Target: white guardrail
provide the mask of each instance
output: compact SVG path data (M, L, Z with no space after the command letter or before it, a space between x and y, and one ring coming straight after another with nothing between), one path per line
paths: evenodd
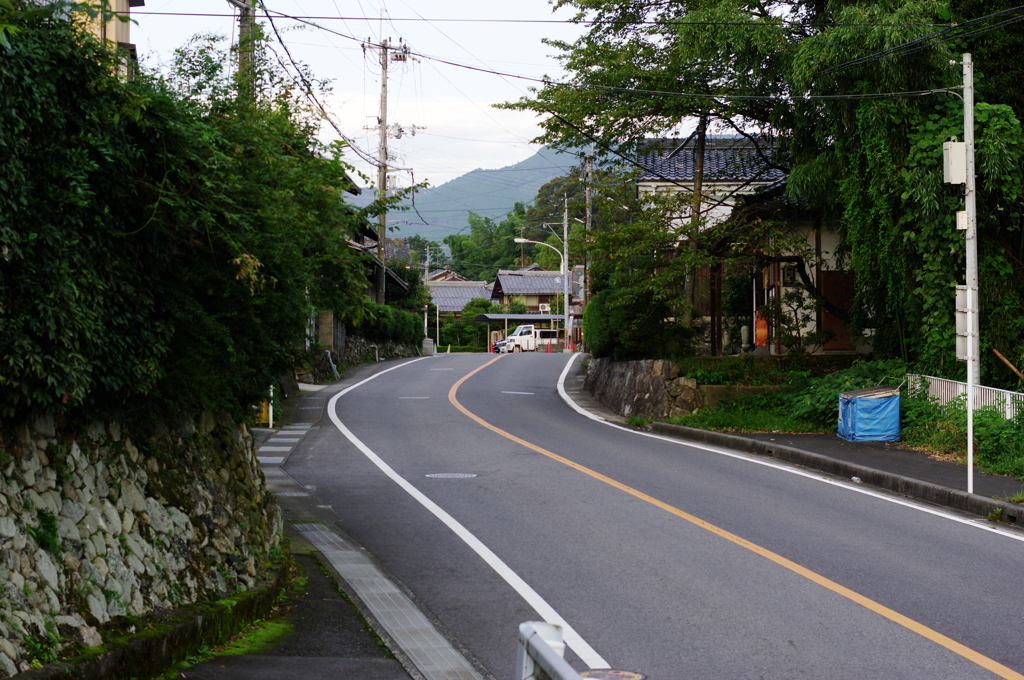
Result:
M563 640L561 627L543 622L525 622L520 625L515 675L513 680L581 680L580 676L563 658L565 647Z
M1024 393L1013 392L1006 390L976 385L974 385L974 400L975 410L986 406L999 408L1007 419L1012 419L1024 410ZM920 384L923 380L927 385L926 391L928 396L934 398L940 405L967 396L967 383L950 380L927 375L907 374L908 385L911 392L917 392L920 388Z

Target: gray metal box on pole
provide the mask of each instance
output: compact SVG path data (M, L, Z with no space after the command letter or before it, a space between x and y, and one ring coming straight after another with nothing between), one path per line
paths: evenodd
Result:
M956 358L960 361L967 361L971 359L972 344L969 340L974 334L969 326L968 313L970 309L977 309L977 289L971 290L971 300L967 299L969 290L966 285L957 285L956 290L956 310L955 319L956 341Z
M948 141L943 143L943 182L949 184L967 184L967 159L966 142L961 142Z

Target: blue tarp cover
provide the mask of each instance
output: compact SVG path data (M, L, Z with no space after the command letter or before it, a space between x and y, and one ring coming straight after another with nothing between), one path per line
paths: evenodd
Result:
M869 390L859 390L839 395L839 405L838 436L851 441L900 441L900 397L898 391L890 396L862 396L857 393L863 393Z

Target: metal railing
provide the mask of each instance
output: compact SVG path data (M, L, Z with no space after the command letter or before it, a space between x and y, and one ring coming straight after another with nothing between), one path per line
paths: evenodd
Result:
M976 409L983 407L993 407L999 409L1006 419L1013 419L1020 413L1024 412L1024 394L1001 389L974 385L974 404ZM967 393L967 383L925 375L907 374L907 378L910 391L916 393L920 392L922 380L927 386L925 390L927 396L934 398L940 405L965 397Z
M565 647L562 638L562 630L560 626L539 622L527 622L520 625L515 675L513 680L581 680L580 676L563 658Z

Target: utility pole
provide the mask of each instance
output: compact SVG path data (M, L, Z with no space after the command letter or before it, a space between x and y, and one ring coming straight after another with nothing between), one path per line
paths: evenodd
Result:
M379 142L378 155L380 163L378 170L378 199L383 200L387 195L387 164L388 160L387 141L387 109L388 97L387 88L388 84L389 40L381 40L379 51L381 71L381 84L380 109L378 118L379 136ZM376 277L376 284L377 304L385 305L386 267L385 259L386 227L387 216L386 212L382 212L378 217L378 256L381 264Z
M584 255L583 298L583 302L584 308L588 301L589 291L589 275L588 268L589 264L586 245L589 241L589 235L592 225L592 208L593 160L594 146L592 142L590 153L586 156L585 165L585 185L586 207L585 222Z
M965 232L966 285L956 287L956 307L957 359L967 361L967 465L968 469L967 492L973 494L974 422L975 386L980 384L980 323L979 316L977 234L974 117L974 72L971 54L965 52L963 59L964 143L952 141L943 144L944 164L944 183L964 184L965 210L957 214L957 228Z
M964 136L966 155L965 210L967 214L967 226L965 238L966 262L968 355L967 360L967 385L968 493L973 493L974 425L973 418L975 385L980 384L980 327L978 315L978 272L975 167L974 110L974 71L971 53L964 53L963 60Z
M390 61L407 62L409 50L400 38L398 45L392 45L390 39L381 38L379 44L375 44L368 40L363 45L364 52L369 49L378 51L381 71L381 91L377 130L379 135L378 154L379 158L378 175L378 200L387 198L389 167L388 138L389 130L387 122L388 116L388 70ZM386 280L385 272L386 262L387 213L383 211L378 217L378 256L382 265L376 275L375 286L378 304L384 304ZM395 138L400 138L405 130L395 125ZM414 126L410 130L414 136L416 129L425 129Z
M256 16L255 0L228 0L229 4L239 9L239 37L237 46L238 56L238 75L243 96L249 99L255 98L255 87L254 60Z
M569 269L568 248L568 205L567 194L563 194L564 205L563 216L563 254L562 263L563 295L563 322L564 336L563 341L564 351L568 350L570 336L571 330L568 325L569 311L569 277L568 273Z

